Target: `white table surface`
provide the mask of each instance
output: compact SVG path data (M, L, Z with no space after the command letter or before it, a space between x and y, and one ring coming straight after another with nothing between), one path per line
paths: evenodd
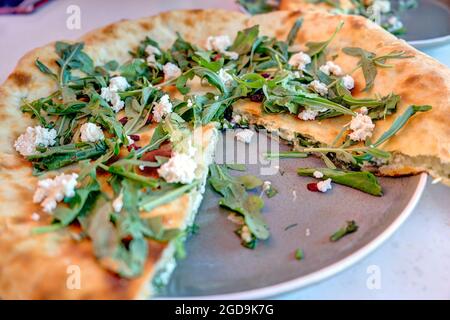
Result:
M373 253L355 265L335 276L315 285L280 296L281 299L450 299L450 189L441 185L431 185L429 180L422 198L410 217L392 237ZM216 0L212 1L164 0L134 0L130 1L108 0L97 1L79 0L58 0L48 4L32 15L0 16L0 82L2 82L12 70L19 58L29 50L55 40L74 39L95 28L125 18L135 18L152 15L165 10L188 8L223 8L233 10L239 10L234 1ZM81 30L70 30L66 27L67 7L75 4L81 8ZM369 276L367 268L373 265L379 266L381 289L368 289L366 283ZM450 66L450 44L439 48L426 51L445 64Z

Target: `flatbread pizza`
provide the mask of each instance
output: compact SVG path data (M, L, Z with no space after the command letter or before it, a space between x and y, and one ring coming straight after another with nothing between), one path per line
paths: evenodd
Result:
M257 241L267 239L270 234L261 214L263 198L247 194L246 190L258 188L270 192L270 188L254 177L238 180L229 175L226 167L212 164L219 129L253 125L264 127L292 143L295 155L323 157L324 168L304 168L298 173L325 179L318 191L325 192L330 182L343 184L380 197L382 190L374 175L398 176L426 172L450 185L450 150L449 137L450 73L448 69L362 17L312 12L303 15L296 11L285 11L249 17L239 13L219 10L190 10L169 12L133 21L122 21L91 32L76 42L58 42L33 50L20 60L15 70L0 88L1 116L4 124L0 129L0 297L4 299L133 299L150 297L167 282L178 258L184 255L182 245L193 228L193 222L202 198L208 173L210 186L223 196L220 205L235 212L239 236L246 247L254 248ZM246 128L238 138L246 143L251 137Z

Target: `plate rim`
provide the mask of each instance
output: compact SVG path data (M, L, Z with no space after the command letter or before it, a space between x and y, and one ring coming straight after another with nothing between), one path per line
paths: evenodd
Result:
M157 299L186 300L247 300L267 298L287 293L319 282L339 273L358 262L371 253L388 239L406 220L410 215L420 199L426 186L427 178L427 173L421 173L415 191L407 204L402 211L390 225L370 242L356 251L344 258L326 267L322 268L307 275L273 285L268 286L256 289L230 293L200 296L163 297Z

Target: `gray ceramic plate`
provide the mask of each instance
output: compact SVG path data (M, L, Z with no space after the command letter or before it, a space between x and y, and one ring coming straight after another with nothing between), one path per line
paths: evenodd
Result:
M186 247L188 254L187 258L179 262L169 284L160 295L166 297L196 297L225 299L234 298L239 299L268 297L299 288L324 279L340 271L354 263L373 250L391 235L408 216L420 197L426 181L426 175L401 178L380 178L384 193L382 198L371 196L350 188L334 184L333 189L325 194L311 192L306 189L306 184L315 179L296 176L295 169L301 166L323 166L322 161L317 159L280 159L280 170L278 174L261 178L271 181L280 193L271 199L265 198L266 206L263 211L271 230L272 236L268 241L259 243L254 251L242 247L238 238L233 232L236 227L227 218L228 211L218 208L217 204L219 197L208 187L196 221L200 228L198 233L189 239ZM355 220L359 226L359 231L331 244L328 238L348 220ZM294 253L299 246L304 250L305 259L301 261L295 260ZM260 165L247 165L248 172L260 176ZM288 146L280 145L281 150L287 150ZM233 174L243 174L234 170ZM309 229L309 237L305 229ZM256 139L251 143L256 144Z
M402 38L415 47L420 49L436 47L450 43L450 0L418 0L418 7L413 9L408 10L400 14L400 18L408 31L406 34L401 36ZM249 14L247 10L244 7L240 6L241 10L245 13Z
M419 0L419 4L418 8L409 10L403 13L400 17L408 31L402 38L409 42L412 45L418 48L430 48L450 43L450 0Z

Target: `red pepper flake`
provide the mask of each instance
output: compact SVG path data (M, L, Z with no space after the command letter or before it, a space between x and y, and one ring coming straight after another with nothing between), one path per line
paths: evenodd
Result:
M147 119L145 125L149 125L150 124L153 122L153 118L152 114L150 114Z
M319 185L315 182L307 184L307 188L308 190L313 192L317 192L319 191L318 186Z
M131 134L130 136L129 134L130 139L132 139L134 141L138 141L140 140L140 136L135 134Z
M123 125L125 125L128 121L128 117L124 116L126 117L121 117L123 118L119 119L119 122Z
M269 78L272 76L268 73L262 73L261 76L265 78Z
M262 102L264 99L264 94L262 93L257 93L250 95L250 100L253 102Z
M127 147L128 151L129 151L133 150L131 149L138 150L142 147L135 145L137 144L132 143L134 144L132 144L128 146Z
M213 56L213 60L215 61L219 60L222 56L221 54L217 54Z

